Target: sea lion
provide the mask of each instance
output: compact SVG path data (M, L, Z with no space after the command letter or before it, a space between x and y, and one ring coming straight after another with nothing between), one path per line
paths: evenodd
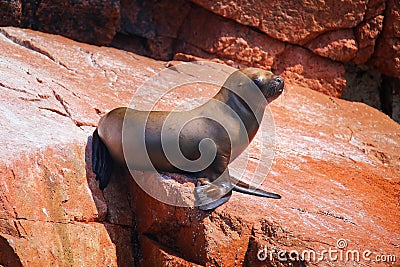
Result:
M97 129L93 132L92 149L93 170L102 190L106 187L111 175L113 162L137 170L156 170L162 172L172 172L187 173L195 176L198 182L194 191L195 197L195 205L204 210L211 210L226 202L230 198L232 190L259 196L278 199L280 195L259 190L250 190L247 185L240 182L233 184L227 167L230 162L243 152L255 135L259 127L266 105L275 99L283 92L284 82L281 77L274 75L272 72L256 68L245 68L234 72L227 79L217 94L206 103L192 110L179 112L157 111L141 111L125 107L115 108L100 119ZM212 158L206 156L207 152Z

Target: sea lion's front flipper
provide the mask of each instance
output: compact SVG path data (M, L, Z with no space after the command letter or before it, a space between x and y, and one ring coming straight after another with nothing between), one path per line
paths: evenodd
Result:
M195 203L196 207L197 205L200 210L209 211L207 210L212 210L227 202L230 198L232 194L232 191L229 191L226 195L220 198L215 201L211 202L207 204L203 204L200 205ZM209 201L205 202L207 203ZM197 203L197 198L196 201Z
M99 186L102 191L108 184L111 176L112 171L113 161L109 152L106 146L100 138L97 129L93 132L92 145L92 167L93 171L96 175L96 180L99 180Z
M231 196L232 192L232 185L229 177L229 173L226 171L216 180L211 183L208 178L198 178L198 182L197 186L194 190L195 202L195 206L202 210L210 210L214 209L228 201Z

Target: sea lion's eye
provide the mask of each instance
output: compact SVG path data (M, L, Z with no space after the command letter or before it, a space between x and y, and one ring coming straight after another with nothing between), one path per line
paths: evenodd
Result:
M263 77L261 76L257 76L257 77L253 79L254 83L259 87L262 86L263 81Z
M278 84L283 83L283 79L282 78L278 76L278 77L275 78L276 82L280 83Z

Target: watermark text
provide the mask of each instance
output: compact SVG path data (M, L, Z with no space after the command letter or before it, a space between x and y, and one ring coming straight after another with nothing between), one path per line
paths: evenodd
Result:
M257 255L257 259L261 261L270 261L277 260L282 262L291 261L302 261L318 263L322 261L337 262L345 262L349 261L356 262L364 261L380 263L387 263L394 264L398 259L396 255L390 254L378 253L368 250L361 251L357 250L347 249L348 245L347 240L343 239L339 239L336 243L336 248L330 248L319 251L311 250L302 250L304 251L291 250L271 249L266 246L259 248Z

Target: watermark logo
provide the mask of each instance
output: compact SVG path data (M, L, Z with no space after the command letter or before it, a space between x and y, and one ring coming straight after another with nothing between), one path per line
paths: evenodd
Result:
M327 249L319 251L311 250L305 250L301 251L295 250L284 250L273 248L271 249L266 246L264 246L257 251L257 259L260 261L273 261L277 260L281 262L294 261L302 261L316 263L324 261L333 262L358 262L363 261L367 262L384 263L394 264L397 260L397 256L392 254L377 253L367 250L362 251L348 248L348 241L345 239L338 239L335 247L331 247Z
M209 120L225 136L224 143L230 143L232 154L242 145L243 150L249 143L246 127L246 122L241 120L241 114L237 114L234 105L229 104L227 100L199 97L194 97L188 101L183 101L174 94L175 90L188 86L202 85L203 91L207 86L220 88L223 86L230 91L234 91L252 111L259 126L259 130L253 141L258 144L256 148L250 146L242 153L238 153L231 158L229 174L236 179L243 180L251 184L251 189L255 189L261 185L269 172L274 155L275 135L275 128L272 114L268 106L263 107L263 112L259 112L260 106L255 104L266 100L262 93L254 83L243 73L236 83L229 84L225 82L229 76L237 70L225 65L209 62L194 62L178 64L163 70L147 80L136 92L125 115L122 131L122 143L124 155L127 166L136 182L144 191L156 199L169 205L189 207L195 206L193 195L193 187L184 185L176 186L165 182L154 165L163 165L166 161L177 169L197 174L212 164L217 156L217 148L219 144L205 134L201 140L190 139L188 133L196 132L196 138L209 129ZM165 100L176 103L173 109L165 112L158 113L157 117L163 117L162 124L154 123L155 119L154 113ZM196 205L205 205L224 196L227 192L222 192ZM198 152L188 153L188 148L183 146L191 142L197 145ZM224 183L222 179L226 179L225 173L213 180L212 184L219 186ZM247 92L239 91L234 87L242 83L246 84ZM151 172L145 176L136 173L137 170ZM187 154L198 154L198 158L188 158ZM155 150L161 148L163 153L154 153ZM208 105L198 112L200 105ZM250 164L252 167L251 172L247 171ZM150 137L158 140L149 141ZM262 160L262 165L255 159ZM194 190L202 190L200 186ZM181 141L186 138L191 140Z
M336 245L337 248L343 250L341 249L345 249L348 245L347 241L344 239L338 239Z

